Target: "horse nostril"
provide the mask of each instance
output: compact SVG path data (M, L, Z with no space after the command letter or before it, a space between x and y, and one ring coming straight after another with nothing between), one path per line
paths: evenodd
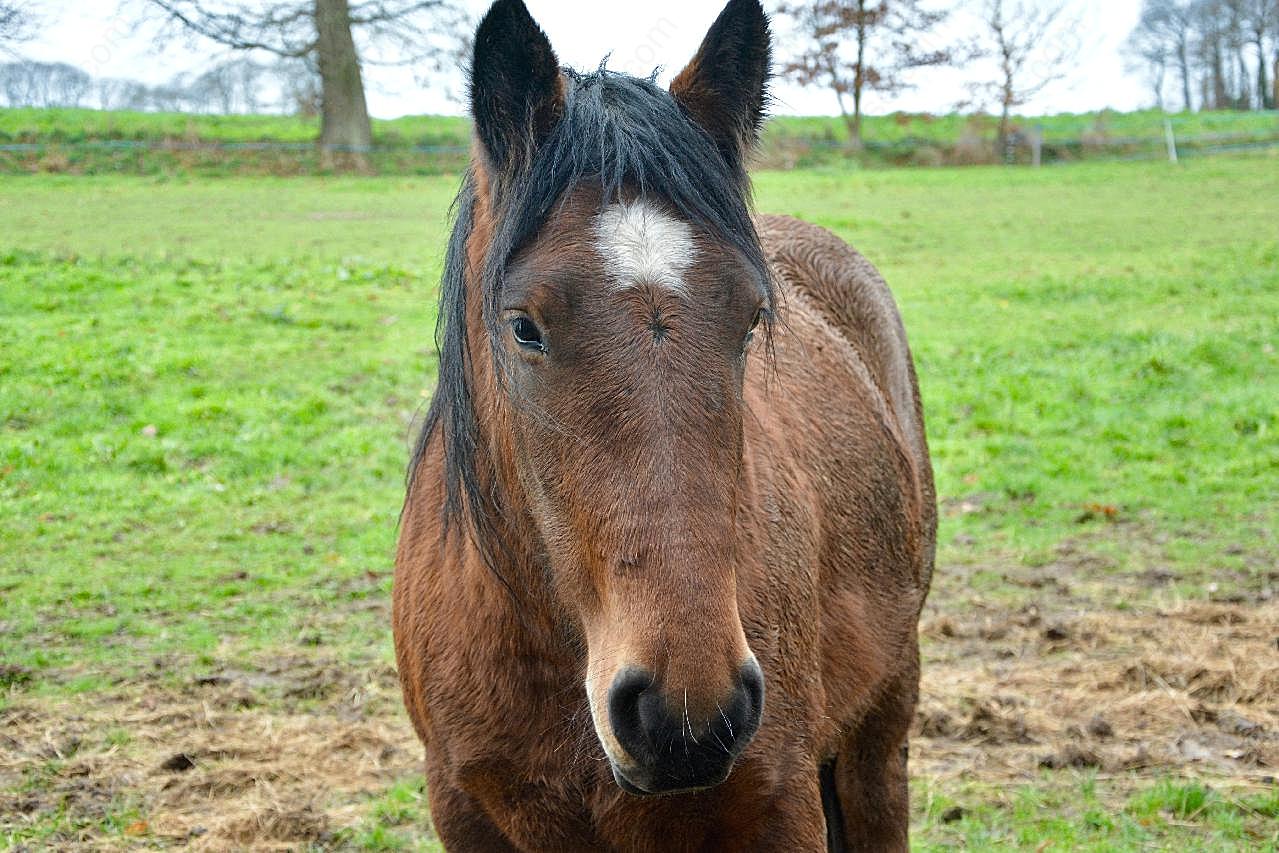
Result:
M619 743L635 760L646 761L652 752L652 735L661 725L661 699L654 687L654 674L644 669L634 666L622 668L615 677L609 691L608 706L610 724Z
M734 752L740 752L753 737L759 726L763 712L765 693L763 673L756 659L752 658L739 669L739 684L734 693L731 709L724 714L725 721L731 728Z
M741 667L739 676L741 681L741 687L749 701L756 717L762 716L765 689L763 672L756 659L752 658Z

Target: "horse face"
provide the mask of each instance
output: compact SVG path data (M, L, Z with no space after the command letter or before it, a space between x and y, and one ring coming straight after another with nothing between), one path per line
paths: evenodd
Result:
M489 326L499 368L501 421L509 426L510 460L527 498L554 591L579 620L588 648L585 683L595 726L620 786L634 793L660 793L714 785L723 780L759 725L763 707L763 675L746 641L737 608L736 571L751 556L735 522L743 468L743 375L753 329L768 306L768 284L742 254L682 219L654 193L605 197L588 182L565 189L549 218L503 269ZM572 108L550 44L519 0L497 0L477 32L471 86L483 197L494 201L499 217L511 189L528 185L540 151ZM768 24L757 0L731 0L688 67L672 83L668 115L673 133L696 136L686 148L714 161L725 185L705 191L719 200L744 190L743 161L761 122L769 53Z
M763 704L763 678L745 639L737 609L735 569L747 555L734 521L743 466L743 369L767 292L755 271L725 246L716 246L654 201L636 197L602 206L591 192L578 192L509 270L504 287L500 346L518 471L549 559L550 578L560 596L580 618L589 649L586 684L596 728L623 787L645 793L704 786L721 781L758 726Z

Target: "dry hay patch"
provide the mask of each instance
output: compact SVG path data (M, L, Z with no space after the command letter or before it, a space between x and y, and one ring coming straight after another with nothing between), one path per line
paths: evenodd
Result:
M1272 602L1251 607L1211 603L1174 605L1148 612L1079 610L1049 616L1034 604L1000 617L986 610L962 619L946 614L924 622L925 664L912 758L915 771L939 777L978 777L993 781L1030 777L1040 768L1087 767L1110 773L1151 769L1202 772L1248 782L1272 781L1279 769L1279 606Z
M96 850L131 846L144 838L197 849L293 849L332 841L336 833L361 821L367 800L400 778L421 772L421 747L399 709L398 685L381 674L343 677L337 688L323 687L308 668L301 681L306 694L332 697L328 704L279 703L244 685L257 679L199 677L183 691L135 684L116 695L97 698L92 705L51 702L12 707L0 714L6 747L0 754L0 832L64 807L84 829L78 837L59 837L58 848ZM125 799L136 802L144 820L126 830L126 838L110 839L92 821L106 816ZM39 785L21 784L43 766L56 767ZM127 731L128 743L110 746L106 732ZM270 695L291 695L288 683ZM340 668L325 663L324 670L333 674ZM64 757L50 766L51 756Z

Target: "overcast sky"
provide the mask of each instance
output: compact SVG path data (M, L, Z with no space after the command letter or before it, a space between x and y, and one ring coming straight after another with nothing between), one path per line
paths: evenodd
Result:
M525 0L565 64L593 68L606 53L611 53L610 67L643 75L662 65L662 80L669 80L692 55L705 32L724 4L717 0ZM40 38L22 49L30 58L71 63L97 76L130 77L155 85L180 72L200 70L221 54L209 45L193 47L177 43L158 53L146 37L129 34L128 22L119 18L120 0L44 0L46 25ZM1109 107L1126 111L1147 105L1150 100L1140 81L1126 72L1118 48L1137 20L1140 0L1074 0L1072 17L1079 23L1070 29L1081 49L1074 71L1022 109L1027 114L1086 111ZM422 84L406 69L370 67L365 70L370 110L379 118L422 113L459 113L463 108L447 94L460 91L460 77ZM976 66L960 70L929 71L915 76L916 88L890 98L871 93L866 102L867 113L881 113L895 110L948 112L966 97L967 82L986 73ZM776 114L828 114L837 112L833 97L827 90L803 89L779 80L774 87ZM942 40L973 33L980 0L958 0L955 13L938 37ZM489 4L483 0L464 0L476 19ZM136 8L140 0L126 0L123 8Z

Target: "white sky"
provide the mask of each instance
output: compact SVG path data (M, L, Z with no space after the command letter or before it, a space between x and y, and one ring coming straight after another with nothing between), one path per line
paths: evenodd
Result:
M669 80L694 53L704 33L723 6L723 0L577 0L525 0L565 64L593 68L606 53L612 53L611 68L644 75L660 64L663 68L662 80ZM130 34L129 18L120 16L121 0L44 0L45 27L38 41L23 46L23 55L36 59L69 62L97 76L130 77L155 85L180 72L200 69L222 55L212 46L191 47L176 42L159 54L146 37ZM1126 71L1118 48L1136 21L1141 0L1073 0L1072 17L1079 23L1070 29L1081 45L1076 69L1022 109L1026 113L1080 112L1108 107L1126 110L1148 105L1150 99L1140 81ZM460 76L423 85L406 69L366 67L366 87L371 112L380 118L423 113L460 113L463 107L446 93L461 91ZM966 96L966 82L983 73L976 67L922 72L913 77L917 87L891 98L872 93L865 104L868 113L881 113L895 110L949 112ZM830 114L837 111L831 93L816 89L803 89L779 80L774 84L776 114ZM974 11L980 7L980 0L957 0L955 12L940 36L943 41L975 32ZM463 0L477 20L489 3L485 0ZM123 0L123 9L135 9L143 0Z

